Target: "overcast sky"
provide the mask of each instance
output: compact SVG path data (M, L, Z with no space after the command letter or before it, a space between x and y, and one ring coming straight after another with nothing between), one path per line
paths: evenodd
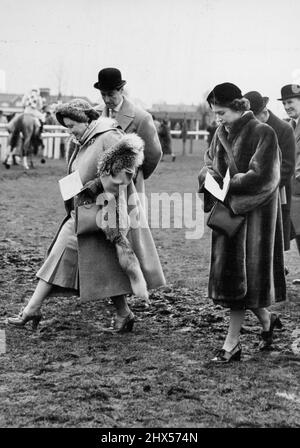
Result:
M279 101L281 86L295 81L300 82L300 0L40 0L0 0L0 68L6 73L6 92L23 93L33 86L50 87L52 93L57 94L59 79L66 94L85 95L96 102L99 94L93 87L98 72L102 67L112 66L120 68L130 96L141 100L148 106L157 102L196 104L203 100L203 95L218 83L229 81L238 85L244 94L250 90L257 90L270 98L270 109L282 116L286 116Z

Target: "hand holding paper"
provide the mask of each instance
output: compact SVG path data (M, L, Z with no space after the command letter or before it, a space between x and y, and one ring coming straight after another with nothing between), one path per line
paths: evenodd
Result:
M225 176L223 180L223 188L220 188L219 184L216 181L209 172L207 172L204 185L205 189L207 190L214 196L218 199L223 202L229 189L230 177L229 169L227 169Z
M65 201L73 197L79 193L83 187L83 185L78 170L77 170L72 173L59 180L59 185L61 193L62 196L64 201Z

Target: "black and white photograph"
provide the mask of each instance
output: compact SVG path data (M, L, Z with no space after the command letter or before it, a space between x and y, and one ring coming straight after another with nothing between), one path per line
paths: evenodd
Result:
M201 446L203 430L270 428L300 428L300 61L300 0L0 0L0 429L46 429L50 430L89 429L85 439L87 446L146 446L153 444Z

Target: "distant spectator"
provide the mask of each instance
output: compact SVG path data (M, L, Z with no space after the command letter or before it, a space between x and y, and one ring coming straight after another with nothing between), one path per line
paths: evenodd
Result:
M175 127L174 125L174 130L177 131L181 131L181 126L179 122L176 122ZM180 132L179 134L177 134L176 133L175 138L180 138L181 136Z
M160 125L160 121L156 119L157 118L153 115L152 114L153 121L156 128L157 132L159 132Z
M164 119L160 125L158 132L158 134L160 141L163 153L163 155L161 161L163 161L165 155L170 154L172 157L172 162L173 162L177 159L175 155L172 151L172 140L169 127L167 120Z
M186 141L187 137L188 128L186 120L184 120L182 126L181 133L181 137L184 143Z
M212 139L217 128L218 127L216 122L214 119L211 124L207 127L207 132L208 130L209 135L207 139L208 146L210 146Z
M0 110L0 124L7 124L8 121L5 115L4 115L2 110Z

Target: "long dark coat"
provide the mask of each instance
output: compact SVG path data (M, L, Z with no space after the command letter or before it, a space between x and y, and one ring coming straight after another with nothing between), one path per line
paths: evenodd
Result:
M231 239L217 232L212 231L211 263L209 281L209 296L216 303L232 309L240 309L265 307L269 306L272 302L285 300L286 293L283 258L283 244L281 210L279 199L278 188L280 180L280 154L275 133L271 128L255 119L252 112L248 112L236 121L228 134L222 125L217 130L211 144L205 155L205 165L199 175L199 192L205 192L204 183L207 170L219 182L224 176L228 166L228 159L222 142L225 138L231 145L238 173L232 176L228 196L228 202L235 214L245 214L246 220L236 235ZM205 204L205 211L209 211L213 204L212 196L206 192L204 196Z
M291 235L291 239L295 238L295 236L300 237L300 119L298 119L297 125L294 131L296 142L296 151L295 172L292 181L292 189L291 212L291 218L292 224Z
M79 291L81 299L93 299L110 297L123 294L130 294L132 291L128 277L122 270L119 264L115 247L106 237L100 228L99 231L78 236L78 251ZM68 173L70 173L75 162L75 168L79 170L80 177L83 185L97 177L97 166L102 152L116 144L124 134L112 124L112 120L100 118L97 125L80 146L73 146L68 156ZM147 223L144 219L141 227L129 230L128 237L139 262L149 289L155 288L166 283L153 239ZM142 216L144 212L139 201L132 201L131 193L136 193L135 185L132 181L128 186L128 197L131 201L128 205L128 215L134 209ZM67 216L63 221L47 253L49 253L63 224L69 219L72 207L72 201L66 202ZM83 203L86 198L82 192L74 198L75 207ZM144 178L140 170L136 181L140 192L143 188ZM56 293L57 288L54 288L52 295ZM91 198L91 202L95 201L97 197Z
M284 246L285 251L290 249L291 229L291 221L290 216L292 189L292 178L294 174L295 166L296 143L292 127L285 121L280 119L269 110L269 116L267 124L273 128L277 136L278 142L282 156L281 173L280 188L285 187L286 199L286 204L282 204L282 218L283 224Z
M162 122L160 125L158 132L159 138L161 144L162 150L164 155L171 154L172 152L172 141L170 131L167 123Z

